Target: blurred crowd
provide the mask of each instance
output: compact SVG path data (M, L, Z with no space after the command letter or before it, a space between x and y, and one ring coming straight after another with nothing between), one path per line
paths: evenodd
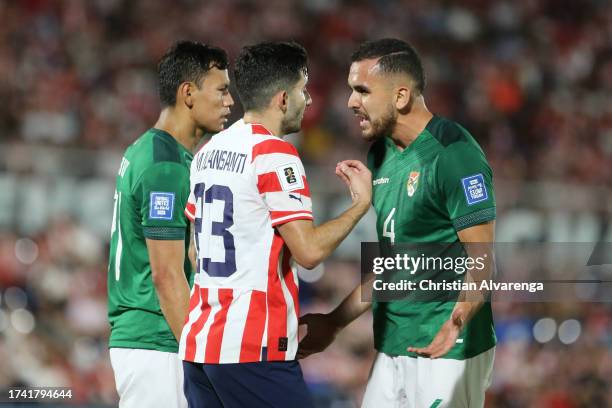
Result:
M155 121L159 106L156 91L155 63L172 42L186 37L226 47L231 58L235 58L241 46L265 39L295 39L306 47L310 56L310 91L314 101L306 116L302 151L306 163L329 163L350 153L362 154L366 147L358 141L357 127L346 106L349 92L346 83L350 55L360 41L388 36L400 37L413 43L424 59L428 85L424 96L431 110L459 121L481 141L498 177L512 179L553 179L603 185L611 184L612 131L612 4L599 0L568 1L550 0L469 0L458 2L431 0L326 1L244 0L211 1L181 0L174 1L66 0L0 1L0 118L1 139L120 150Z
M461 122L482 145L498 179L514 181L556 181L612 188L612 2L597 0L575 1L543 0L467 0L456 3L438 0L378 1L319 0L307 1L263 0L196 1L44 0L0 1L0 146L19 145L121 151L155 121L159 110L156 88L155 63L172 41L185 38L221 45L235 58L241 46L262 40L295 39L307 48L310 58L309 90L314 100L305 117L302 137L296 139L306 165L331 168L338 159L364 156L367 146L360 142L357 125L346 106L349 90L346 84L350 54L362 40L391 36L411 41L423 57L427 76L426 101L431 111ZM23 238L18 231L0 231L0 356L5 363L0 369L0 391L16 385L70 386L73 390L73 403L116 405L117 398L107 350L106 293L107 240L90 232L89 225L58 214L40 234ZM498 346L494 379L488 397L487 407L575 408L612 406L612 311L605 303L559 304L527 304L495 303ZM373 356L370 318L367 314L344 331L326 353L303 361L304 374L320 406L353 407L361 400ZM337 260L327 262L322 277L301 283L302 312L327 312L358 282L357 263ZM580 323L580 333L572 342L564 341L555 327L551 336L538 337L536 327L544 315L558 323L572 318ZM20 161L0 162L0 172L13 173ZM234 119L242 113L236 104Z

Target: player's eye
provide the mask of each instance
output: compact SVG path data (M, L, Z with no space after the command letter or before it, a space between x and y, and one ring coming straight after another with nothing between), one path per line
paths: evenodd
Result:
M355 87L354 90L358 93L363 95L364 94L368 94L369 92L369 90L363 87L359 86Z

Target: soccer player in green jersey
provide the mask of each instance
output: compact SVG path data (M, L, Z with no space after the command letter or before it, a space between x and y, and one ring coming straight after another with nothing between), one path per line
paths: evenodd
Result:
M491 170L479 145L467 131L457 123L431 113L426 107L423 96L425 82L421 59L410 45L400 40L386 39L363 43L353 55L348 81L352 91L348 105L358 118L363 138L372 143L368 156L368 166L373 173L373 203L377 216L377 230L380 242L388 247L405 243L440 243L464 245L471 243L492 243L494 238L495 203ZM370 281L355 289L331 314L305 315L300 321L308 326L308 333L300 345L299 358L322 350L330 344L338 331L371 307L374 319L374 337L377 354L363 401L363 407L482 407L493 364L495 339L490 302L462 300L417 302L401 301L380 302L375 299L370 303L361 301L362 290L373 290Z
M182 364L177 355L179 338L188 309L189 285L193 283L193 273L189 256L189 222L183 212L189 195L189 171L193 150L205 132L218 132L222 130L234 101L229 92L228 60L225 50L195 42L183 41L177 43L167 51L158 64L159 92L162 108L158 121L125 150L117 176L108 272L108 313L111 329L109 344L111 361L122 408L151 407L167 408L187 406L182 387L183 381Z

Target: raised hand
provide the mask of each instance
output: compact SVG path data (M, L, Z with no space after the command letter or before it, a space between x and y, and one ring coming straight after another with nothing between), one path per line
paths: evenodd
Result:
M361 162L357 160L346 160L338 163L335 170L336 174L349 188L351 195L354 204L358 204L365 207L366 211L370 205L372 194L372 175L368 168Z

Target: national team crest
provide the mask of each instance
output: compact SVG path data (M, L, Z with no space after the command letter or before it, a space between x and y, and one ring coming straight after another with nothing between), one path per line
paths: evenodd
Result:
M413 196L418 186L418 183L420 172L416 171L411 171L409 175L409 178L407 182L407 192L409 197Z

